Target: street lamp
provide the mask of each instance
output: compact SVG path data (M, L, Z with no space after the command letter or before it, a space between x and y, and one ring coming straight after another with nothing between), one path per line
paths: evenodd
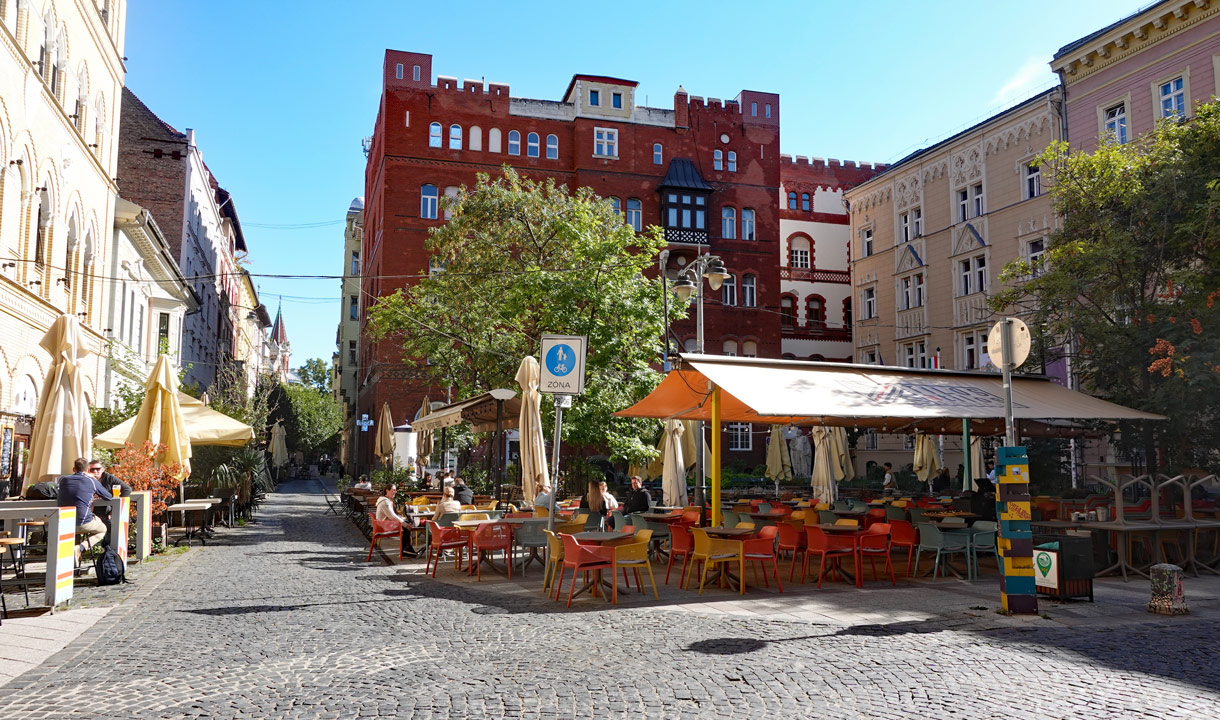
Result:
M683 301L687 301L693 293L697 292L696 341L696 352L702 355L705 351L704 334L704 293L701 288L701 279L705 278L713 291L720 289L723 283L730 275L723 262L717 255L701 254L696 257L695 261L686 267L674 284L673 290ZM697 500L702 517L705 511L706 481L703 447L704 425L703 421L698 421L696 427L696 452ZM719 428L713 430L718 433Z
M500 448L502 433L503 410L504 402L516 396L516 392L510 389L492 389L489 394L495 399L497 404L496 433L493 453L497 454L495 465L496 498L498 506L502 498L502 487L503 477L502 470L504 458L504 454Z

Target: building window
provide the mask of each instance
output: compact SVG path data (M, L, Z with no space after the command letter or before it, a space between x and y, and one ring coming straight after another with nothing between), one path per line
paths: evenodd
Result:
M770 103L764 105L765 111L765 118L772 118L772 107Z
M737 281L735 276L730 276L724 279L721 290L721 301L724 306L737 306Z
M723 152L719 149L715 149L713 153L713 168L715 171L719 171L723 170Z
M453 212L452 207L458 196L459 192L459 188L455 186L447 186L444 191L444 195L451 201L447 203L446 209L443 212L444 219L447 221L452 219Z
M705 213L706 197L702 195L667 193L665 207L666 227L676 229L689 229L706 230Z
M727 427L728 440L727 445L729 451L748 451L752 450L752 425L749 423L729 423Z
M729 151L727 154L727 170L730 172L737 172L737 155L735 151Z
M349 319L354 320L359 320L358 297L353 295L354 296L349 296Z
M354 251L351 254L351 270L350 274L354 276L359 274L359 256L358 252Z
M873 232L872 228L865 228L860 231L861 243L861 257L868 257L872 255L874 250L873 245Z
M794 190L788 193L788 210L797 210L797 194Z
M964 222L969 219L969 194L967 189L963 188L957 192L957 208L958 222Z
M853 326L852 304L852 300L850 297L843 300L843 322L842 327L850 331Z
M757 303L756 298L756 277L751 274L742 275L741 291L743 307L756 307Z
M599 90L591 89L589 92L589 106L596 107L600 105L600 95Z
M655 165L659 165L663 164L663 146L659 143L653 143L653 162Z
M915 238L919 237L921 233L921 212L920 208L912 208L912 209L900 215L900 233L899 238L901 243L906 243Z
M753 341L744 341L742 344L742 356L749 358L757 358L757 343Z
M440 123L435 122L430 124L429 131L429 147L434 148L442 148L442 127Z
M163 350L167 351L170 350L170 314L162 312L158 316L158 343L157 347L159 352Z
M876 296L876 289L870 287L863 290L861 295L862 305L862 319L872 319L877 317Z
M482 140L482 129L476 125L470 127L468 133L468 148L473 151L482 151L483 147Z
M404 76L404 65L401 63L397 63L395 70L395 78L401 80Z
M908 368L923 368L927 366L927 359L926 344L923 340L911 343L907 343L902 346L902 354L904 366Z
M741 239L751 241L755 240L755 210L748 208L742 209L741 228Z
M508 133L508 154L513 155L520 155L521 151L521 136L519 131L513 130Z
M618 92L614 92L612 95L612 108L617 109L622 109L622 94Z
M1035 198L1041 194L1040 179L1040 166L1032 164L1025 167L1025 184L1026 198L1029 199Z
M463 144L462 129L460 125L454 124L450 126L449 133L449 150L461 150Z
M900 278L899 299L899 309L906 310L924 306L924 279L923 272Z
M807 212L811 210L810 197L810 193L801 193L801 210Z
M780 312L781 320L781 325L785 327L791 327L795 326L795 304L793 298L789 296L785 296L781 298Z
M802 238L792 240L792 246L790 252L790 267L797 269L808 269L810 264L810 251L808 247L808 241Z
M348 342L348 357L349 365L356 365L357 360L356 359L357 355L356 348L356 341L353 340Z
M971 191L974 217L981 217L984 213L984 202L983 185L980 183L972 186ZM917 235L919 234L917 230Z
M979 369L983 367L983 356L987 354L987 335L985 331L972 331L961 336L962 364L963 369Z
M823 298L817 295L806 298L806 322L808 328L815 329L824 329L826 325L825 316L825 302Z
M1116 143L1123 144L1128 141L1127 122L1125 103L1121 103L1106 109L1104 124L1105 133Z
M608 198L615 213L621 215L622 212L621 201L618 197L612 196Z
M757 117L757 111L758 109L757 102L751 102L751 117Z
M1040 238L1029 242L1027 246L1027 258L1031 268L1031 276L1035 277L1041 274L1043 270L1043 257L1045 253L1045 238Z
M420 217L423 219L437 219L438 215L438 194L436 185L426 184L421 187L421 202Z
M547 159L558 159L558 140L557 136L553 134L549 134L547 137L546 146L546 155Z
M527 134L527 156L530 157L535 158L539 157L540 151L540 136L536 133L532 132Z
M421 66L417 65L414 65L412 74L414 82L419 82L421 78Z
M874 431L866 431L863 436L864 442L864 448L867 450L878 450L878 434ZM862 362L866 364L876 364L876 358L877 354L875 350L865 352L864 358L872 357L871 361L866 359Z
M960 294L963 296L986 291L986 256L980 255L960 261L959 266L959 282Z
M491 128L488 133L488 152L499 153L502 151L501 140L502 135L500 129L496 128Z
M604 157L617 157L617 130L601 128L595 128L595 150L594 155Z
M1160 85L1159 89L1160 109L1162 118L1176 117L1180 119L1185 117L1185 101L1184 78L1181 76Z
M627 203L627 207L626 222L637 232L642 231L642 203L640 199L636 198L628 198Z
M724 356L735 357L737 356L737 343L733 340L725 340L722 345L722 353Z
M736 212L734 208L725 206L722 210L722 237L726 239L734 239L736 236L735 227L736 229Z

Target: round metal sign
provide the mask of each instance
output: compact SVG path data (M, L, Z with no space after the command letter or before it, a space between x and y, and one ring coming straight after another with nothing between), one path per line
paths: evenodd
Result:
M999 321L993 326L988 335L987 342L987 350L989 355L994 358L999 358L1001 367L1006 361L1010 362L1013 368L1020 367L1029 356L1031 348L1031 338L1028 326L1022 320L1015 318L1008 318ZM1008 320L1012 322L1011 333L1011 348L1004 348L1002 339L1003 331L1003 326Z

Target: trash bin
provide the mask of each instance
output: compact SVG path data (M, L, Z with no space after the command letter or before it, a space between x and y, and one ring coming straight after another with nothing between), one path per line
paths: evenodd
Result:
M1041 544L1035 544L1033 561L1036 587L1037 592L1057 599L1086 598L1093 602L1093 556L1091 538L1063 536L1041 536L1034 539Z

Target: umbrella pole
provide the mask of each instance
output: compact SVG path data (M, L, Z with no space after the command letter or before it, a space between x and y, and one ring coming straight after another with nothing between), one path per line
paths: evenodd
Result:
M712 450L712 458L711 517L713 526L719 526L721 522L720 500L721 480L721 392L719 386L714 386L711 400Z
M963 491L969 490L972 480L971 476L972 466L971 455L970 418L962 418L962 425L963 463Z

